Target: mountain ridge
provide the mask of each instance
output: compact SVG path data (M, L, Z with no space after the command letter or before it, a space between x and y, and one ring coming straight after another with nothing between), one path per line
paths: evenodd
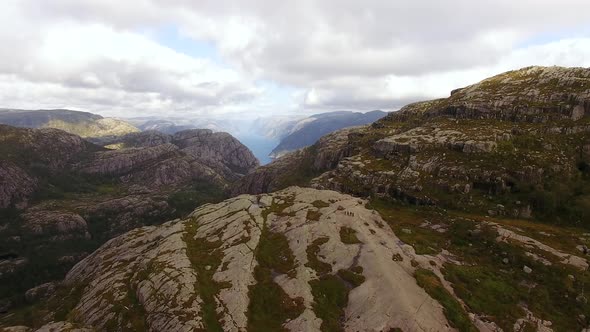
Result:
M105 118L99 115L88 112L75 111L64 109L42 110L0 109L0 124L5 124L17 127L32 128L51 128L60 129L87 139L98 141L104 137L117 136L139 131L139 129L122 120L111 118Z
M373 122L388 114L381 111L372 111L367 113L339 111L333 112L317 114L296 122L289 131L288 135L282 138L280 143L273 150L270 155L273 158L277 158L291 151L306 147L313 144L323 136L337 130L349 127L368 124Z

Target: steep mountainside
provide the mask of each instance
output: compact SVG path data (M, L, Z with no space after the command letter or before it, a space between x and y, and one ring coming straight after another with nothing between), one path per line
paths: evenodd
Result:
M258 162L248 149L228 134L221 133L213 134L207 130L194 130L182 132L173 137L151 132L132 134L128 148L109 150L88 142L77 136L55 129L27 129L0 125L0 244L0 309L8 303L18 304L23 301L22 294L28 289L43 282L60 278L75 263L110 238L136 227L160 223L189 212L201 203L221 200L228 185L256 167Z
M334 112L315 115L296 122L290 130L288 135L282 138L280 144L271 152L271 157L276 158L280 157L288 152L312 145L321 137L332 132L343 128L368 124L373 122L385 116L387 113L380 111L366 112L368 113L344 112Z
M206 160L210 167L215 166L215 170L228 178L230 178L248 173L258 166L259 162L253 155L250 150L239 141L228 133L220 132L214 132L208 129L193 129L180 131L172 135L168 135L155 131L146 131L139 133L133 133L123 136L114 138L108 141L106 147L114 149L127 148L138 148L153 147L168 143L176 146L183 152L198 159Z
M17 127L34 128L51 128L60 129L84 138L100 140L102 138L110 136L117 136L139 131L139 129L124 121L111 118L103 118L102 116L86 112L73 111L69 110L22 110L0 109L0 123Z
M314 146L298 153L298 162L274 162L242 179L233 187L234 193L250 192L257 193L278 189L294 183L289 178L300 178L303 174L309 180L327 169L332 169L311 181L315 187L333 189L363 196L377 196L418 204L435 205L493 214L556 219L565 223L581 225L590 218L588 184L590 173L590 69L531 67L495 76L475 85L454 91L450 98L408 105L367 127L361 127L333 135L339 142L330 152L339 159L323 168L315 167L311 161L318 160L318 147L328 144L329 136ZM256 189L251 185L256 177L265 177L266 184Z

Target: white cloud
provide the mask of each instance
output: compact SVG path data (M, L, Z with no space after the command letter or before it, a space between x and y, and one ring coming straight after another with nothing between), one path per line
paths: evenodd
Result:
M503 71L535 64L547 65L590 66L590 32L586 17L590 9L588 0L545 0L527 1L499 0L485 4L469 0L436 1L336 0L286 2L266 0L220 0L216 1L162 0L46 0L8 0L0 14L0 41L4 46L0 51L0 104L7 106L54 107L75 107L114 114L177 112L208 114L243 112L281 112L287 109L314 112L335 109L369 110L378 108L395 109L410 101L447 95L451 89L469 84ZM185 36L199 42L211 42L222 58L224 64L183 54L160 44L147 33L172 24ZM268 89L259 81L269 81L289 92L289 100L275 88ZM538 45L520 46L531 40L538 40Z

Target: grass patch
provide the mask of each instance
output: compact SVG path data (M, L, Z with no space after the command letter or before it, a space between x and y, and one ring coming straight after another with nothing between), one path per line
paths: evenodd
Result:
M354 229L347 227L342 227L340 230L340 238L342 243L347 244L356 244L363 243L357 238L356 234L356 232Z
M286 274L291 277L295 277L295 257L290 249L288 241L285 235L272 232L265 228L262 233L260 241L257 249L256 256L259 265L267 267L280 274Z
M222 189L215 185L202 183L198 183L185 190L179 191L170 195L167 201L170 206L175 210L175 217L183 217L191 213L197 207L206 203L217 203L226 198Z
M316 271L318 275L328 274L332 272L332 267L330 264L320 261L317 256L320 250L320 246L329 241L329 237L320 237L312 242L312 244L308 246L306 250L308 262L304 266L311 268Z
M315 221L319 221L319 220L322 215L323 214L318 211L312 210L308 210L306 216L307 220Z
M353 289L361 285L365 281L365 277L362 274L362 266L360 270L360 273L358 269L351 268L353 269L342 269L338 271L338 276L343 280L347 282L351 285Z
M203 318L204 326L207 331L224 331L220 322L222 317L217 311L217 305L215 299L221 289L230 286L226 284L217 282L213 280L213 276L222 261L223 255L220 241L210 242L203 238L195 238L198 227L197 221L190 221L185 224L185 232L183 239L187 245L187 254L197 275L197 281L195 284L195 291L201 298L203 302L201 305L201 314Z
M366 208L368 208L376 210L400 239L405 243L410 244L415 250L417 254L437 254L445 242L444 235L433 230L420 227L425 220L436 221L441 218L426 207L419 209L415 207L400 206L381 199L372 199ZM404 232L403 229L409 229L411 233Z
M303 298L290 298L285 292L273 279L274 273L286 274L295 278L295 260L284 234L274 233L269 230L265 222L255 255L259 265L255 267L254 274L257 283L249 287L249 294L250 302L248 308L248 331L284 331L283 325L286 320L298 317L304 311Z
M577 319L570 319L579 315L590 317L590 305L574 300L578 295L583 293L584 285L590 284L590 277L587 272L580 271L572 267L554 262L553 266L546 266L526 256L526 252L540 253L517 243L496 242L497 232L493 228L482 224L487 220L503 224L507 224L506 228L520 228L524 234L555 247L577 255L575 245L583 243L582 236L583 231L579 229L560 227L523 220L485 218L466 213L450 212L431 207L410 207L375 199L367 206L376 209L402 240L414 246L419 253L437 252L444 249L452 253L463 265L445 264L443 271L445 277L452 285L456 294L467 306L470 312L486 316L505 330L512 330L514 322L525 315L520 305L525 305L538 318L551 321L555 331L571 331L583 329L590 321L579 323ZM443 225L448 231L441 233L431 230L428 225ZM523 265L531 267L534 271L529 274L523 272ZM400 231L404 227L412 230L411 235ZM574 275L575 281L569 280L568 275ZM504 258L508 259L508 264L501 263ZM551 254L540 252L550 258ZM542 232L549 235L538 234Z
M74 309L82 297L84 286L80 284L69 286L58 285L53 296L41 302L19 308L9 314L0 317L0 326L28 326L34 329L42 326L48 323L48 318L56 321L75 320L75 311ZM50 313L55 314L51 319Z
M437 276L432 272L426 269L418 268L415 273L415 277L419 286L423 288L428 294L439 302L444 307L444 313L451 325L461 331L470 332L478 332L477 328L472 324L467 314L464 310L459 302L446 290Z
M312 201L312 205L317 208L322 208L329 207L330 205L330 204L320 200L317 200L313 202Z
M344 331L340 323L344 317L344 311L347 305L349 289L344 281L333 275L327 275L317 279L313 280L309 282L314 298L313 310L318 318L322 319L321 332L331 332Z
M274 214L278 216L294 216L296 213L292 212L287 213L283 211L294 204L294 197L283 197L283 203L277 203L278 198L273 199L273 202L271 206L265 209L261 212L261 216L266 224L267 219L270 214Z

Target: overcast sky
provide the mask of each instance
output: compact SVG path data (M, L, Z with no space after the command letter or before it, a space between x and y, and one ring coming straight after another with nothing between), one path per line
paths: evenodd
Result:
M300 0L296 1L256 0L3 0L0 16L0 107L25 108L68 108L118 116L162 115L251 116L291 113L314 113L333 110L394 110L411 101L447 96L452 89L470 84L497 73L530 65L590 66L590 0L504 0L486 1L460 0L419 0L405 1L383 0Z

